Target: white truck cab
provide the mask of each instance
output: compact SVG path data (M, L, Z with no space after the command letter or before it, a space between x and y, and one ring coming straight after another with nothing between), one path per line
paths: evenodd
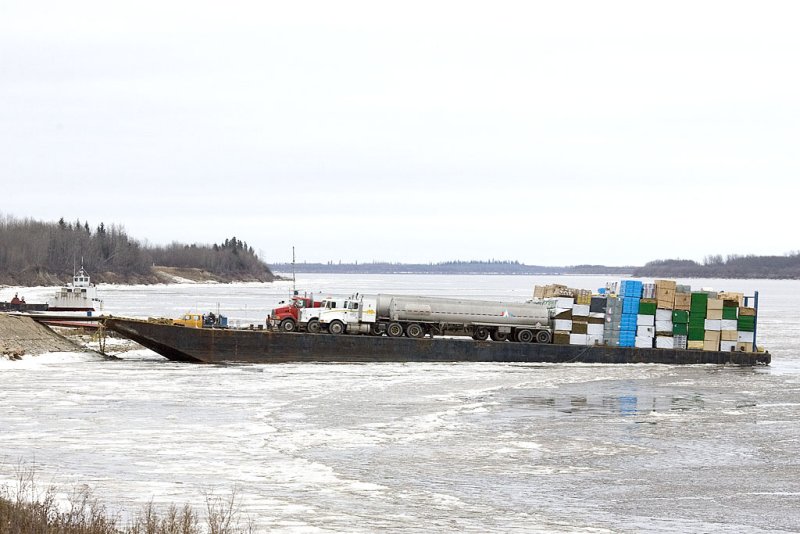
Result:
M300 310L299 321L300 326L305 328L309 333L318 333L328 325L323 325L319 318L324 314L333 313L344 310L345 303L348 297L338 296L332 296L322 299L321 307L305 308Z
M323 309L319 316L319 323L328 329L331 334L354 333L369 333L371 328L377 321L377 301L375 297L356 294L343 302L341 307Z

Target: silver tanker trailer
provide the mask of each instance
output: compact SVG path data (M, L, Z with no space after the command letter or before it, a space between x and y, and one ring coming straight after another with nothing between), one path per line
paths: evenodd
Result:
M510 340L524 342L551 343L552 337L550 308L540 303L519 303L431 297L390 295L357 295L346 301L344 309L326 310L319 315L319 322L333 334L360 334L387 335L391 337L405 336L416 338L439 335L466 335L478 340L490 339L497 341Z

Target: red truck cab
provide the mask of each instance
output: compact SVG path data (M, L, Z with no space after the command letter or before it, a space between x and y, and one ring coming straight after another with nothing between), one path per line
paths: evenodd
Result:
M278 326L281 331L288 332L296 331L301 309L312 307L320 307L322 301L315 301L313 297L294 295L288 304L282 301L278 304L286 304L272 310L266 322L268 327Z

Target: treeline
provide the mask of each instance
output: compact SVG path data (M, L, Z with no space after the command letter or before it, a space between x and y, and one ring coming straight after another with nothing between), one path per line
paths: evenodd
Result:
M460 261L456 260L435 263L419 264L382 262L356 263L329 262L323 263L297 263L293 266L289 263L273 263L272 267L276 272L289 273L294 268L295 272L302 273L379 274L483 274L530 275L589 274L630 274L636 267L611 267L599 265L554 266L526 265L514 260L486 260Z
M268 266L258 258L251 247L237 238L226 239L224 243L211 245L187 245L175 243L165 247L145 246L128 236L121 226L100 224L93 228L87 221L66 222L63 218L56 223L0 216L0 285L51 285L70 280L74 270L82 265L96 282L123 282L150 283L159 281L153 266L200 269L225 280L251 279L271 282L274 277Z
M644 277L700 278L781 279L800 279L800 252L794 252L781 256L729 255L724 258L720 255L710 255L705 257L702 263L691 260L670 259L652 261L637 269L633 272L633 276Z

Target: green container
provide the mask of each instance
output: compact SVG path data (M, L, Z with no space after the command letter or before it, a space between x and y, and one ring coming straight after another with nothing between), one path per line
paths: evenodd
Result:
M676 335L681 335L685 336L688 335L689 329L688 324L682 323L673 323L673 334Z
M639 314L646 315L656 315L657 303L653 302L640 302L639 307Z
M737 319L737 312L738 308L736 307L723 307L723 319L728 320L733 320Z
M703 328L691 327L691 325L688 329L688 340L693 341L704 341L705 337L705 329Z
M699 317L694 315L690 315L688 322L690 327L694 327L705 328L705 319L704 315Z
M751 332L755 330L755 317L751 316L740 316L737 322L737 326L739 331L744 331Z
M707 309L708 298L708 294L703 292L693 292L691 295L691 299L690 310L693 314L696 311L701 311L705 312Z
M672 319L673 323L688 324L689 322L689 312L684 310L676 310L672 312Z

